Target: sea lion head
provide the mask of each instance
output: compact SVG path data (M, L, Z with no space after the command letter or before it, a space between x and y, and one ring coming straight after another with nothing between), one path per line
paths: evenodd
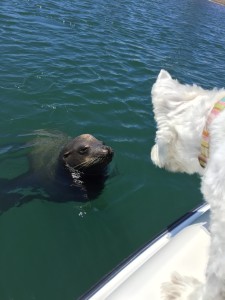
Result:
M106 167L111 161L113 156L113 151L111 147L107 146L101 141L97 139L93 136L89 134L83 134L73 139L65 145L60 154L59 159L70 172L71 173L75 172L79 172L85 176L93 176L102 174Z

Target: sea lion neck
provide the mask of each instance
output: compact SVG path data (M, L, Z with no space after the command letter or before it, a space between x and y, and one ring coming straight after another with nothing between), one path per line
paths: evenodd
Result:
M61 183L67 185L72 185L73 183L77 183L81 184L83 183L82 178L83 172L73 168L66 164L64 164L62 160L58 160L57 168L56 173L56 180Z

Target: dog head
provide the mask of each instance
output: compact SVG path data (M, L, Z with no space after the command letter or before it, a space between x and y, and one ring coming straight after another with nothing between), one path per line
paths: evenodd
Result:
M152 88L152 99L154 115L157 125L155 144L151 151L151 158L154 164L161 168L165 168L170 171L179 172L185 172L191 174L195 172L201 172L198 160L198 156L200 149L201 132L203 124L202 119L200 124L193 122L193 108L195 105L193 101L205 92L203 89L195 85L193 86L180 84L178 81L173 79L167 71L161 70L155 83Z

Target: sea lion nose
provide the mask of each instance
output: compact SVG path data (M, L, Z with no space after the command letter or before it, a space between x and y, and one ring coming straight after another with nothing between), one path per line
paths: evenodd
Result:
M102 150L104 154L108 156L113 157L114 153L113 149L111 147L107 146L103 146Z

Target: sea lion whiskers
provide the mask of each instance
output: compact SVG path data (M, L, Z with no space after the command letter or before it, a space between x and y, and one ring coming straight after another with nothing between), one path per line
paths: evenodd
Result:
M74 167L71 168L78 169L79 169L83 167L87 167L90 166L89 159L88 161L84 161Z
M77 165L76 166L72 166L67 163L65 164L66 168L68 168L70 172L76 173L77 174L81 172L80 169L82 169L84 167L86 168L94 164L93 163L93 162L97 162L98 160L97 156L96 158L90 159L86 161L84 161Z
M102 160L101 157L96 157L89 159L86 161L85 162L84 166L87 167L91 166L101 161Z
M98 163L103 162L107 160L107 156L97 156L99 157L94 157L90 159L87 161L87 166L86 164L87 168L89 166L96 165Z
M74 168L79 169L83 167L87 168L94 165L103 160L103 157L95 157L91 158L79 164Z

